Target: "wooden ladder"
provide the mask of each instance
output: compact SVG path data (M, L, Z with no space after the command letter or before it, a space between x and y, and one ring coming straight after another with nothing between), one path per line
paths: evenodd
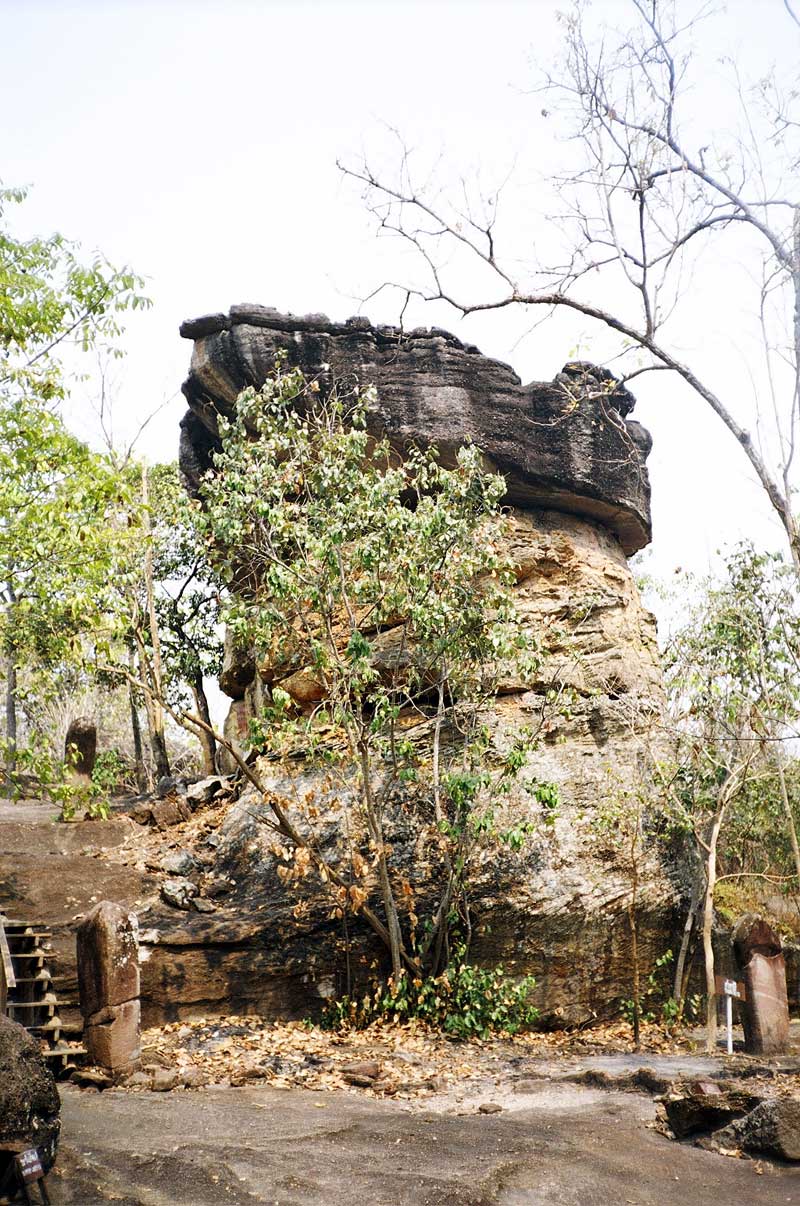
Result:
M57 1078L66 1076L85 1060L86 1050L81 1044L65 1040L63 1033L64 1027L59 1016L57 996L47 961L50 934L45 927L19 920L9 920L0 913L0 1000L8 1017L22 1026L40 1042L43 1053Z

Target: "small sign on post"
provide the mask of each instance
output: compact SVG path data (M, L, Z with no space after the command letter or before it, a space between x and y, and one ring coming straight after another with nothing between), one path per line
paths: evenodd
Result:
M45 1206L49 1206L49 1197L45 1185L44 1177L45 1175L38 1149L30 1148L17 1154L15 1160L19 1182L22 1190L24 1202L30 1202L30 1197L28 1193L28 1186L36 1183L40 1191L41 1199Z
M726 1009L727 1055L733 1054L732 1018L732 1002L734 998L743 1001L747 998L744 983L718 975L715 978L716 993L725 997Z

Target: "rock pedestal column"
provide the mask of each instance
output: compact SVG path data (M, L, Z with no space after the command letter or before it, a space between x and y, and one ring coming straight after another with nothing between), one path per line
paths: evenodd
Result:
M135 1068L140 1056L140 987L138 922L135 914L126 912L117 904L103 900L86 915L77 932L77 954L80 1006L84 1021L84 1041L91 1061L115 1073L127 1072Z
M65 739L65 760L72 765L73 777L80 782L90 782L96 759L97 743L97 732L95 723L87 717L77 717L70 722Z
M746 998L742 1012L746 1052L763 1055L780 1053L786 1051L789 1034L789 1020L785 962L779 937L763 919L753 915L746 915L735 926L732 937L735 954L745 984Z

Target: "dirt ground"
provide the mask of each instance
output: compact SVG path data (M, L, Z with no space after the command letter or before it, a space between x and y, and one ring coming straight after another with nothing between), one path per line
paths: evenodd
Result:
M667 1140L648 1126L656 1111L649 1096L543 1081L526 1089L496 1113L480 1113L471 1105L445 1112L345 1093L266 1087L214 1088L158 1094L109 1090L100 1094L68 1085L62 1088L63 1132L58 1164L48 1183L53 1206L84 1206L112 1202L120 1206L242 1206L265 1202L279 1206L530 1206L676 1206L721 1201L769 1206L800 1201L800 1169L726 1157Z

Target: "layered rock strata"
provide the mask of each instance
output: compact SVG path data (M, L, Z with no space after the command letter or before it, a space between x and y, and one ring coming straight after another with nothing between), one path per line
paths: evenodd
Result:
M490 464L506 477L508 503L525 508L540 506L597 520L614 533L628 556L650 541L649 483L645 464L651 437L640 424L628 418L636 400L609 372L582 362L568 363L553 382L524 385L509 366L484 356L444 330L423 328L406 333L394 327L374 326L360 316L338 325L323 315L296 317L260 305L234 305L228 315L212 315L183 323L180 334L194 341L190 373L182 388L190 409L182 422L181 467L191 485L208 466L217 438L217 414L230 412L240 391L248 385L259 387L273 370L278 351L324 387L333 383L375 385L379 404L372 417L373 431L387 435L400 451L412 442L436 445L445 459L469 439L484 451Z
M663 705L653 618L642 608L626 557L649 542L648 433L628 417L635 400L609 373L586 364L567 364L554 381L523 386L511 369L442 331L374 328L361 318L338 325L321 316L297 318L261 307L242 306L184 324L182 334L194 340L191 370L183 389L190 408L182 424L181 465L191 489L212 462L219 413L229 414L243 386L261 386L280 352L327 388L333 381L377 386L378 407L370 420L373 432L386 435L400 453L412 443L436 445L446 461L466 439L475 442L506 481L519 620L540 639L546 656L534 680L502 682L493 711L497 730L509 731L546 716L530 770L540 779L557 784L561 801L557 816L520 856L499 855L483 867L475 885L476 957L537 976L539 1005L550 1020L584 1021L629 996L628 878L614 842L600 836L591 821L600 800L641 787ZM323 902L307 901L305 928L291 927L296 897L280 883L266 833L253 821L253 801L246 796L228 813L217 852L220 868L237 886L227 903L241 935L231 955L258 943L258 972L250 991L251 1007L305 1010L329 991L337 969L336 938ZM640 940L645 964L670 946L676 895L654 844L639 890ZM221 684L233 700L227 733L244 741L248 716L258 707L263 684L280 678L279 667L263 666L228 642ZM399 830L390 838L422 890L428 871ZM295 672L281 683L301 705L311 685ZM570 706L547 711L547 695L555 689ZM196 962L203 944L183 937Z

